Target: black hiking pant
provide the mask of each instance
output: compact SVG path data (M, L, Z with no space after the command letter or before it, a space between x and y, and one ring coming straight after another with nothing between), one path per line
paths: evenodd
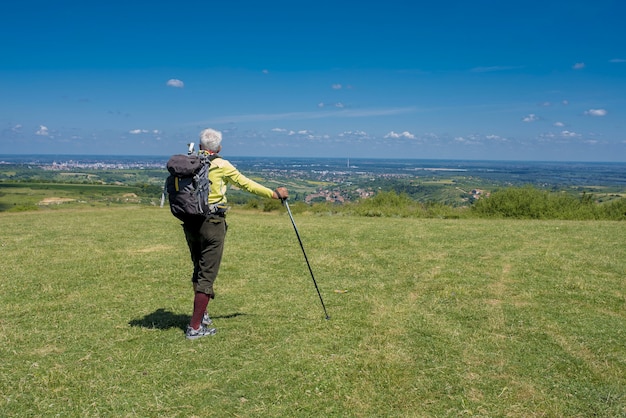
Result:
M192 278L192 282L197 284L196 291L207 294L211 298L215 297L213 286L219 271L224 248L224 245L227 228L226 220L224 215L211 215L203 220L186 222L182 225L184 230L185 236L189 249L194 268Z

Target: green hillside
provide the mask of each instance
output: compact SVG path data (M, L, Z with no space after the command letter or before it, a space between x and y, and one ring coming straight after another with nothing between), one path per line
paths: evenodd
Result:
M191 312L190 263L180 226L167 210L140 205L0 213L0 416L257 417L443 417L476 416L611 417L626 416L626 222L482 219L430 219L297 213L293 214L331 319L326 320L288 215L282 210L267 212L237 209L230 214L227 247L214 301L209 306L218 334L192 342L183 337Z

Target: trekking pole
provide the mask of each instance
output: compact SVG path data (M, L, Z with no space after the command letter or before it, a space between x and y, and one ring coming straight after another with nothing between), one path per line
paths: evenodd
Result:
M301 239L289 206L287 199L281 199L282 203L286 208L290 218L305 259L307 265L310 273L322 306L325 314L325 319L329 320L330 318L326 310L326 308L319 289L317 284L311 267L307 256Z

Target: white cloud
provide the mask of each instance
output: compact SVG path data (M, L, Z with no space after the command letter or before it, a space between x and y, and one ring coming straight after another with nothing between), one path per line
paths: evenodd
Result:
M356 130L358 131L345 131L339 134L338 136L342 138L346 137L355 138L353 137L362 138L367 138L368 134L364 131Z
M36 132L35 134L41 136L47 136L49 135L49 131L47 127L42 125L40 125L40 127Z
M416 139L415 135L414 135L407 131L405 131L401 133L397 133L393 131L390 132L383 137L386 138L391 138L395 139L400 138L412 139Z
M324 108L328 106L331 106L339 109L343 109L346 107L344 103L340 102L332 103L325 103L321 102L317 105L319 109L320 108Z
M577 70L585 68L585 63L581 62L579 63L574 64L572 68L576 70Z
M626 62L626 59L614 58L616 59L612 59L608 61L611 63L622 63Z
M574 132L569 131L565 130L560 133L561 137L573 138L574 137L579 137L580 135Z
M565 126L564 123L560 122L555 122L553 125L553 126L558 127L563 127Z
M608 112L608 111L604 109L590 109L586 111L585 110L585 115L592 116L606 116Z
M490 135L486 135L485 138L485 139L493 141L497 141L504 142L508 141L507 138L502 137L498 135L493 135L494 134Z
M297 130L299 131L290 130L288 133L289 136L298 135L311 135L313 134L312 131L306 130ZM284 131L285 130L281 131L284 132Z
M331 89L338 90L342 88L342 85L338 83L331 85Z
M132 129L134 130L130 130L129 133L134 135L143 134L147 134L151 133L156 135L160 135L162 133L160 130L156 129L152 130L142 129Z
M288 137L293 137L298 140L316 140L329 139L329 136L326 134L317 134L313 131L304 129L300 130L288 130L277 128L271 130L275 132L286 133Z
M454 138L454 141L461 144L468 145L482 145L482 142L479 137L478 137L474 135L470 135L466 137L459 136Z
M12 131L17 133L20 132L23 126L20 124L16 124L15 126L11 128Z
M183 88L184 86L184 82L178 79L171 79L166 82L166 86L178 88Z
M539 120L539 118L534 114L529 114L529 115L523 118L522 121L525 122L533 122Z

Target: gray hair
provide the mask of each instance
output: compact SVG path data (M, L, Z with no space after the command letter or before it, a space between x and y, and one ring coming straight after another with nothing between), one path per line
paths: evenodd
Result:
M200 142L204 149L210 151L215 152L219 152L221 144L222 138L222 133L213 129L208 128L203 130L200 134Z

